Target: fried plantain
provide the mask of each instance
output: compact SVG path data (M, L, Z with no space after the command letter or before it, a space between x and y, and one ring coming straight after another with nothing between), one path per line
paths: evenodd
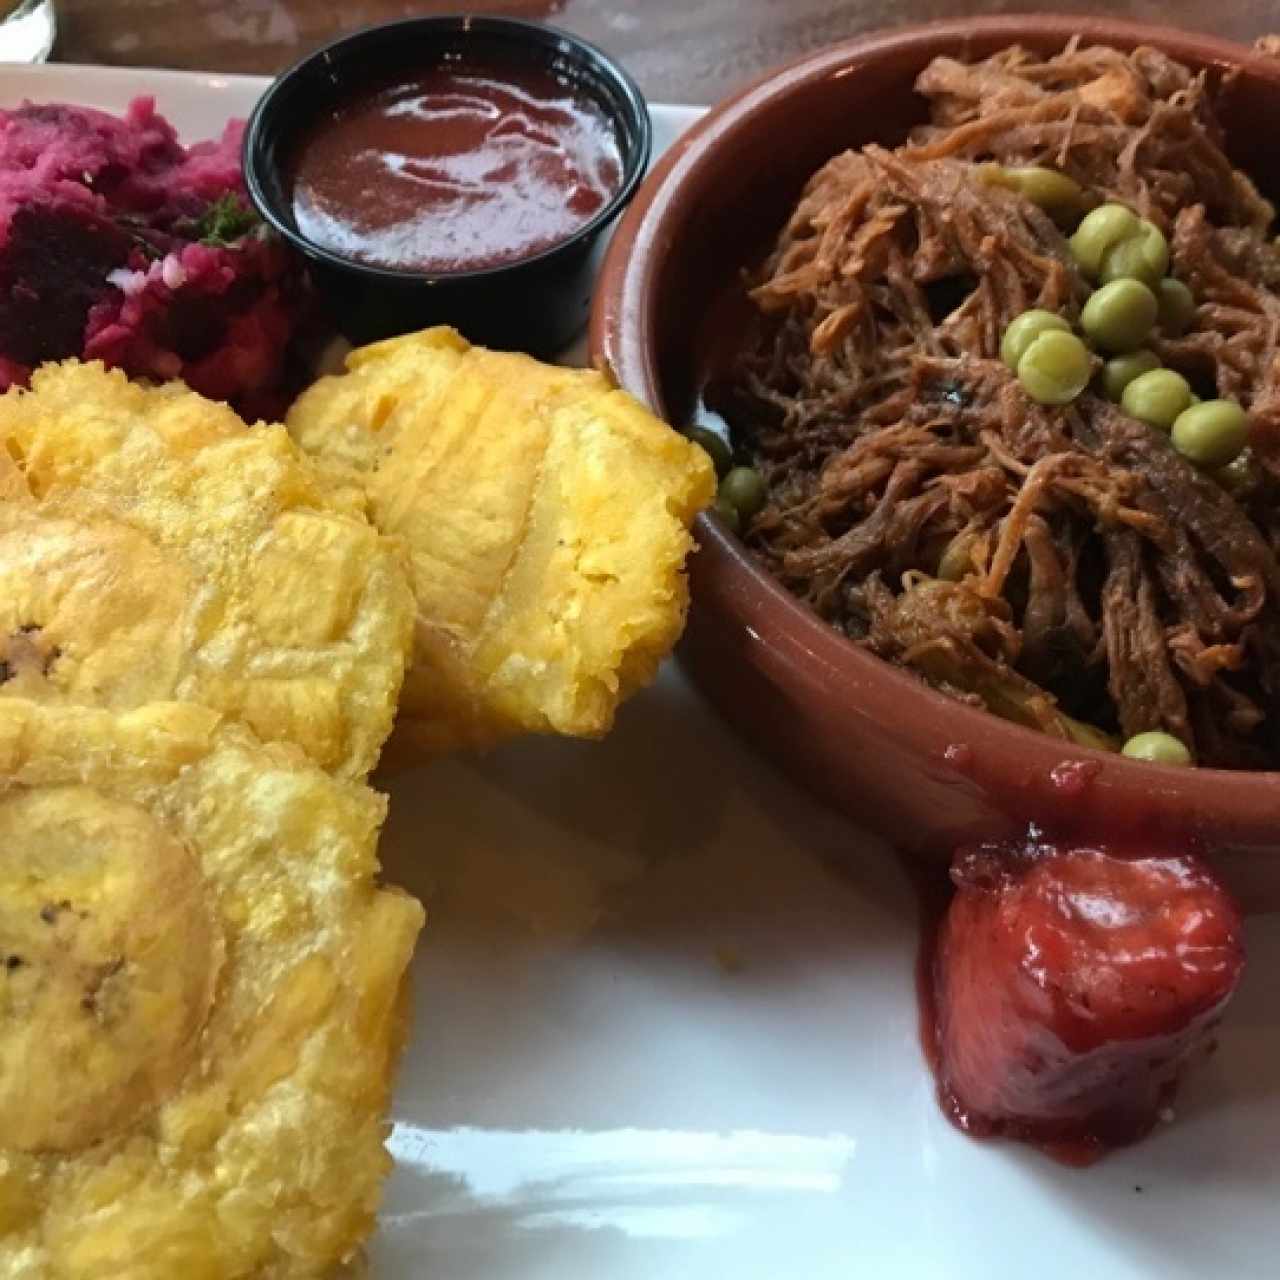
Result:
M0 698L0 1279L146 1280L321 1277L353 1257L374 1223L381 1182L392 1162L384 1146L389 1077L404 1036L403 979L423 917L416 901L376 886L376 841L386 802L362 784L332 778L292 746L259 744L244 728L194 704L152 703L121 713Z
M391 728L411 637L412 607L401 551L370 526L348 496L326 484L278 426L247 428L231 410L175 385L148 389L94 364L69 362L37 371L31 392L13 390L0 397L0 698L18 696L56 705L122 709L166 699L197 702L241 719L264 741L296 742L325 768L354 779L370 771Z
M714 495L715 477L707 455L595 372L545 366L528 357L473 348L452 329L438 328L360 348L347 358L347 373L322 379L297 400L286 424L303 449L324 464L348 502L367 500L368 515L383 532L401 537L408 546L417 612L413 659L402 698L396 736L427 750L483 745L529 730L597 738L609 729L620 701L651 679L682 630L687 603L683 563L692 546L689 524Z

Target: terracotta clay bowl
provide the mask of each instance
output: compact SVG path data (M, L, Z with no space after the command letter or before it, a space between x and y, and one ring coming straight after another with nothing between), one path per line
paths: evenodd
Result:
M701 549L692 563L693 606L680 657L695 681L737 730L806 786L903 847L940 860L965 840L1014 837L1033 823L1051 833L1087 840L1197 843L1211 855L1250 909L1280 908L1280 775L1147 765L1054 740L938 694L838 635L752 561L737 539L704 516L696 529ZM834 153L873 141L894 145L926 114L912 82L935 55L979 58L1016 42L1045 53L1059 50L1073 35L1125 49L1150 44L1213 77L1233 159L1273 197L1280 188L1280 150L1260 121L1280 119L1280 63L1225 41L1160 27L1077 17L1039 15L959 20L859 37L784 68L715 108L669 151L643 186L612 241L598 286L592 317L592 354L630 391L676 424L688 423L711 354L732 332L742 269L760 259L810 174Z

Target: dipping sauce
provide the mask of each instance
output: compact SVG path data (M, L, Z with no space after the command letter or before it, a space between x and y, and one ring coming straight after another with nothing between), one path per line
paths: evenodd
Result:
M292 209L299 231L317 244L350 259L382 267L444 274L492 267L530 257L563 241L588 222L621 187L623 166L618 140L603 110L546 69L525 66L477 67L453 62L373 84L340 105L301 139L291 162Z

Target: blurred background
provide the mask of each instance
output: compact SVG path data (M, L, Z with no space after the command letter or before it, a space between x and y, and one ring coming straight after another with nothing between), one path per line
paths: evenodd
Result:
M271 74L340 33L368 24L424 13L489 12L551 21L593 41L621 57L652 101L710 103L781 62L862 31L943 17L1047 9L1074 13L1122 16L1207 31L1245 42L1280 28L1280 6L1273 0L1094 0L1038 5L1012 0L505 0L474 5L373 0L56 0L59 28L55 58L68 61ZM46 9L49 0L26 0Z

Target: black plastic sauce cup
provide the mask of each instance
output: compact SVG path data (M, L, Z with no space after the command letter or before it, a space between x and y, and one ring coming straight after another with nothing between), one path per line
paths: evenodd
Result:
M255 106L244 140L244 168L249 194L266 221L309 261L316 284L329 301L337 328L357 345L442 323L454 325L473 343L549 356L563 349L585 326L592 290L592 252L600 236L631 199L647 167L651 146L651 125L645 100L628 74L596 47L552 27L502 18L453 16L405 20L364 30L338 40L301 61L275 81ZM293 215L289 167L298 140L327 112L373 81L434 66L447 59L485 66L532 65L546 71L600 108L616 135L623 167L619 191L579 229L553 246L524 258L475 270L434 273L381 267L346 258L302 236Z

